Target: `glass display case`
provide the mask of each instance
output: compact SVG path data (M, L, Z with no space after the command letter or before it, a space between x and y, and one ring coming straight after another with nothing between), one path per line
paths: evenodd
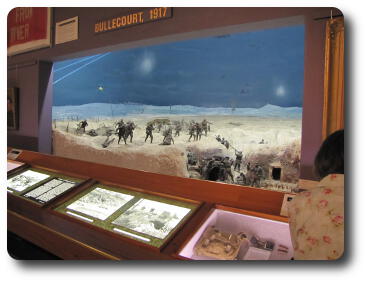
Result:
M186 244L180 249L179 256L190 259L199 260L216 260L220 259L225 260L231 259L236 260L290 260L293 255L293 250L288 223L249 215L240 210L230 211L234 209L222 207L214 210Z
M8 230L65 259L147 259L151 260L188 259L198 260L213 259L235 260L239 259L252 260L284 260L292 258L293 252L287 219L279 215L281 209L280 205L285 198L284 193L197 180L127 169L46 155L34 152L23 151L18 160L26 165L8 173L7 198Z
M40 204L45 204L47 203L83 182L82 179L67 176L53 172L36 168L28 168L20 172L16 172L9 177L7 181L7 191L13 194L27 199Z
M178 200L178 199L148 194L122 188L104 185L100 184L96 184L56 208L55 210L64 214L100 227L118 234L144 243L152 247L160 248L190 216L199 206L199 202Z
M19 168L27 164L20 162L12 160L7 160L7 171L8 173L14 170L15 169Z

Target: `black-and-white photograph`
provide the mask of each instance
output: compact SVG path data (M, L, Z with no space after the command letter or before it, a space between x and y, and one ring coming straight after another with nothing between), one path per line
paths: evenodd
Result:
M125 204L133 198L134 196L129 195L97 187L93 190L79 199L68 206L66 208L74 211L83 213L90 216L103 220L107 219L108 217Z
M147 199L142 199L126 211L111 223L151 236L162 239L164 239L181 221L190 211L190 209Z
M17 130L19 127L19 89L14 87L7 89L7 126L8 130Z
M73 187L77 184L76 182L59 178L55 178L44 184L25 194L24 197L26 197L34 200L41 203L45 203L51 200Z
M28 188L39 182L44 180L50 177L50 175L49 175L31 170L28 170L11 178L7 180L7 187L11 189L19 192L23 191Z

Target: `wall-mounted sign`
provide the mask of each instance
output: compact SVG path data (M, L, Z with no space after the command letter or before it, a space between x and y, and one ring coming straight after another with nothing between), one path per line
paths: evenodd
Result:
M140 11L132 12L131 13L104 20L99 21L95 24L94 31L96 33L100 33L124 28L136 25L147 23L164 19L172 17L172 8L162 7L157 8L148 8Z
M62 21L56 23L55 34L55 44L59 44L75 40L79 39L78 38L78 16Z
M51 8L43 7L23 7L19 8L14 8L9 12L7 20L7 45L8 55L13 55L44 47L50 46L50 37Z

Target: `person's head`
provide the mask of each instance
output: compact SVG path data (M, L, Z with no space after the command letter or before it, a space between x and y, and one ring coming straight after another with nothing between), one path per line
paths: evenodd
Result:
M319 150L315 158L314 165L314 172L317 177L323 178L330 174L344 174L344 130L338 130L326 138Z

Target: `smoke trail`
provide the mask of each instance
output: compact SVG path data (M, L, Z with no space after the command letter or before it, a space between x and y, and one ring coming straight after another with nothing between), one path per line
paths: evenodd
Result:
M54 85L66 78L75 73L79 71L88 65L97 61L106 56L110 54L111 53L107 53L100 56L101 57L96 58L89 62L79 67L73 71L65 75L53 82L53 86Z
M66 66L62 67L59 68L54 70L54 74L55 73L59 71L67 68L76 64L78 64L85 61L89 60L96 57L96 56L100 56L98 55L92 55L94 56L90 56L86 58L81 59Z

